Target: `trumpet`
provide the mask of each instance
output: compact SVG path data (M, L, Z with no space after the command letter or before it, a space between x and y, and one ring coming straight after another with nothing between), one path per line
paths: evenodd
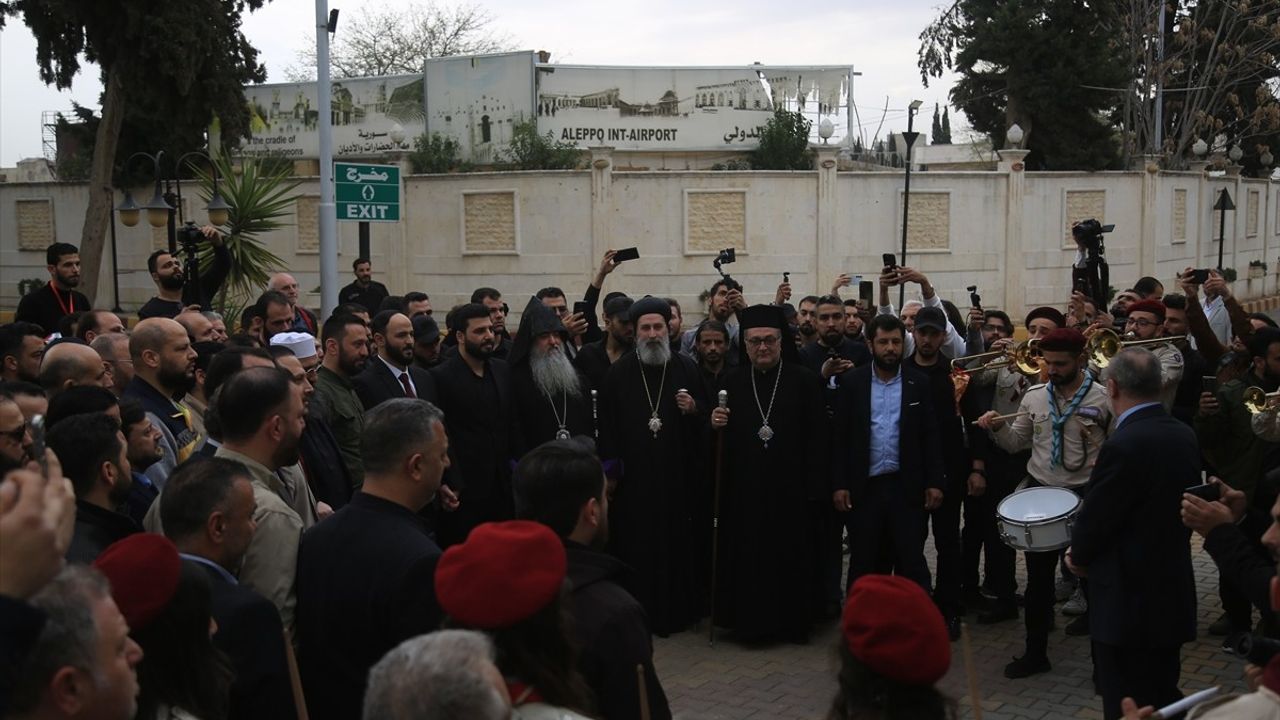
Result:
M952 369L969 373L1005 367L1010 367L1024 375L1036 375L1040 373L1038 340L1033 338L1025 341L1007 350L994 351L957 358L951 361ZM978 367L970 369L965 369L960 366L983 358L996 358Z
M1133 339L1124 339L1113 330L1104 328L1099 330L1089 338L1087 349L1091 361L1099 368L1106 368L1114 357L1125 348L1168 343L1172 342L1173 338L1163 337L1143 340ZM1132 337L1131 334L1124 337Z
M1280 390L1268 393L1261 388L1253 386L1247 388L1244 392L1242 400L1245 407L1252 414L1257 414L1267 410L1270 400L1276 398L1280 397Z

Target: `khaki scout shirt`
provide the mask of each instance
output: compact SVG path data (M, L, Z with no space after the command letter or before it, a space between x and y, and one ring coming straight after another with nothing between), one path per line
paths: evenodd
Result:
M1183 376L1184 362L1182 354L1173 344L1171 338L1169 343L1141 346L1153 353L1160 362L1162 387L1160 394L1160 400L1166 411L1171 411L1177 390ZM1091 370L1104 386L1109 374L1110 365L1099 372L1091 363Z
M1011 454L1031 448L1032 454L1026 470L1029 475L1043 485L1074 488L1086 485L1112 419L1112 409L1103 384L1095 380L1076 410L1066 422L1063 434L1064 465L1052 466L1052 421L1050 413L1048 384L1033 385L1022 398L1018 411L1029 414L1008 420L1001 429L992 434L996 443ZM1055 391L1054 397L1060 410L1066 410L1071 398L1062 399Z
M1022 399L1035 383L1034 379L1007 367L976 371L971 382L974 386L987 386L994 383L995 387L991 409L1000 414L1011 414L1017 412ZM980 365L982 361L974 361L974 367Z

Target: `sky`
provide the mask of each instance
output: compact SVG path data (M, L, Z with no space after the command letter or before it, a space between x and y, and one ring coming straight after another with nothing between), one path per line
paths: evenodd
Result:
M493 29L508 36L517 49L551 51L552 61L568 64L734 66L760 62L767 65L850 65L862 75L855 80L854 101L868 138L876 131L888 99L882 136L889 130L904 131L907 105L914 99L925 101L915 128L928 133L934 102L945 104L952 77L944 76L923 86L916 63L919 33L937 14L938 0L861 0L855 3L834 3L784 15L787 5L771 0L739 0L731 5L695 0L649 0L643 3L607 2L589 4L562 0L476 0L494 18ZM0 35L0 166L11 167L21 158L41 156L41 111L70 111L72 101L97 108L101 86L96 68L85 65L70 91L59 92L41 82L35 67L35 40L19 19L10 18ZM315 3L302 0L274 0L245 18L243 29L268 69L268 82L286 82L285 68L296 63L297 50L314 42ZM341 9L338 33L365 6L395 7L411 4L409 0L330 0L330 7ZM964 119L952 117L953 135L958 135Z

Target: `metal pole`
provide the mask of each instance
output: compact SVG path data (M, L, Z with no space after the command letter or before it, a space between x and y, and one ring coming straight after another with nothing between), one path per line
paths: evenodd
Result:
M336 211L332 173L333 163L329 41L329 14L326 0L316 0L317 95L319 142L319 166L320 200L318 205L319 253L322 318L326 318L336 309L338 292Z
M913 143L912 135L915 110L909 109L907 132L904 136L904 142L907 146L905 166L905 180L903 202L903 211L901 245L901 253L898 261L900 266L907 267L907 246L911 167L911 147ZM905 300L905 284L899 284L899 293L898 312L901 313Z
M1154 116L1154 132L1152 154L1159 154L1163 152L1163 95L1164 85L1162 76L1164 55L1164 37L1166 14L1165 2L1159 2L1159 8L1156 53L1157 62L1156 66L1160 69L1156 77L1156 86Z
M119 301L118 262L117 240L115 223L116 215L116 211L113 206L111 211L110 230L112 271L113 297L114 304L112 311L118 314L122 312ZM114 190L113 192L113 204L114 202Z
M1220 211L1220 234L1218 255L1217 270L1221 273L1223 269L1223 264L1225 241L1225 217L1226 209L1224 206Z
M369 222L362 221L358 223L358 247L359 257L371 259L370 224Z

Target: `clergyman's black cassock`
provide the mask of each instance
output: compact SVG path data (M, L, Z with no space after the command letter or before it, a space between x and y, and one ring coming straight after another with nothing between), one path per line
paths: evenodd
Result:
M666 382L661 380L663 368L644 366L643 372L663 426L655 435L648 427L652 409L641 379L642 367L636 352L628 352L609 368L601 394L601 459L620 459L623 473L610 505L612 551L636 571L634 591L651 621L654 632L663 635L684 630L695 618L696 597L693 574L691 509L696 483L704 481L697 474L699 449L706 436L709 402L704 396L703 385L693 361L681 355L673 355L666 365ZM677 389L686 389L694 398L699 411L688 416L681 413L675 401Z
M569 347L569 338L561 320L552 309L545 306L536 298L531 298L524 310L508 361L511 370L513 398L512 459L517 461L526 453L544 443L555 439L562 423L571 436L586 436L595 439L596 429L588 380L582 372L578 370L581 392L578 396L561 392L550 398L534 382L531 367L531 347L537 336L552 332L559 333L563 342L562 353Z

